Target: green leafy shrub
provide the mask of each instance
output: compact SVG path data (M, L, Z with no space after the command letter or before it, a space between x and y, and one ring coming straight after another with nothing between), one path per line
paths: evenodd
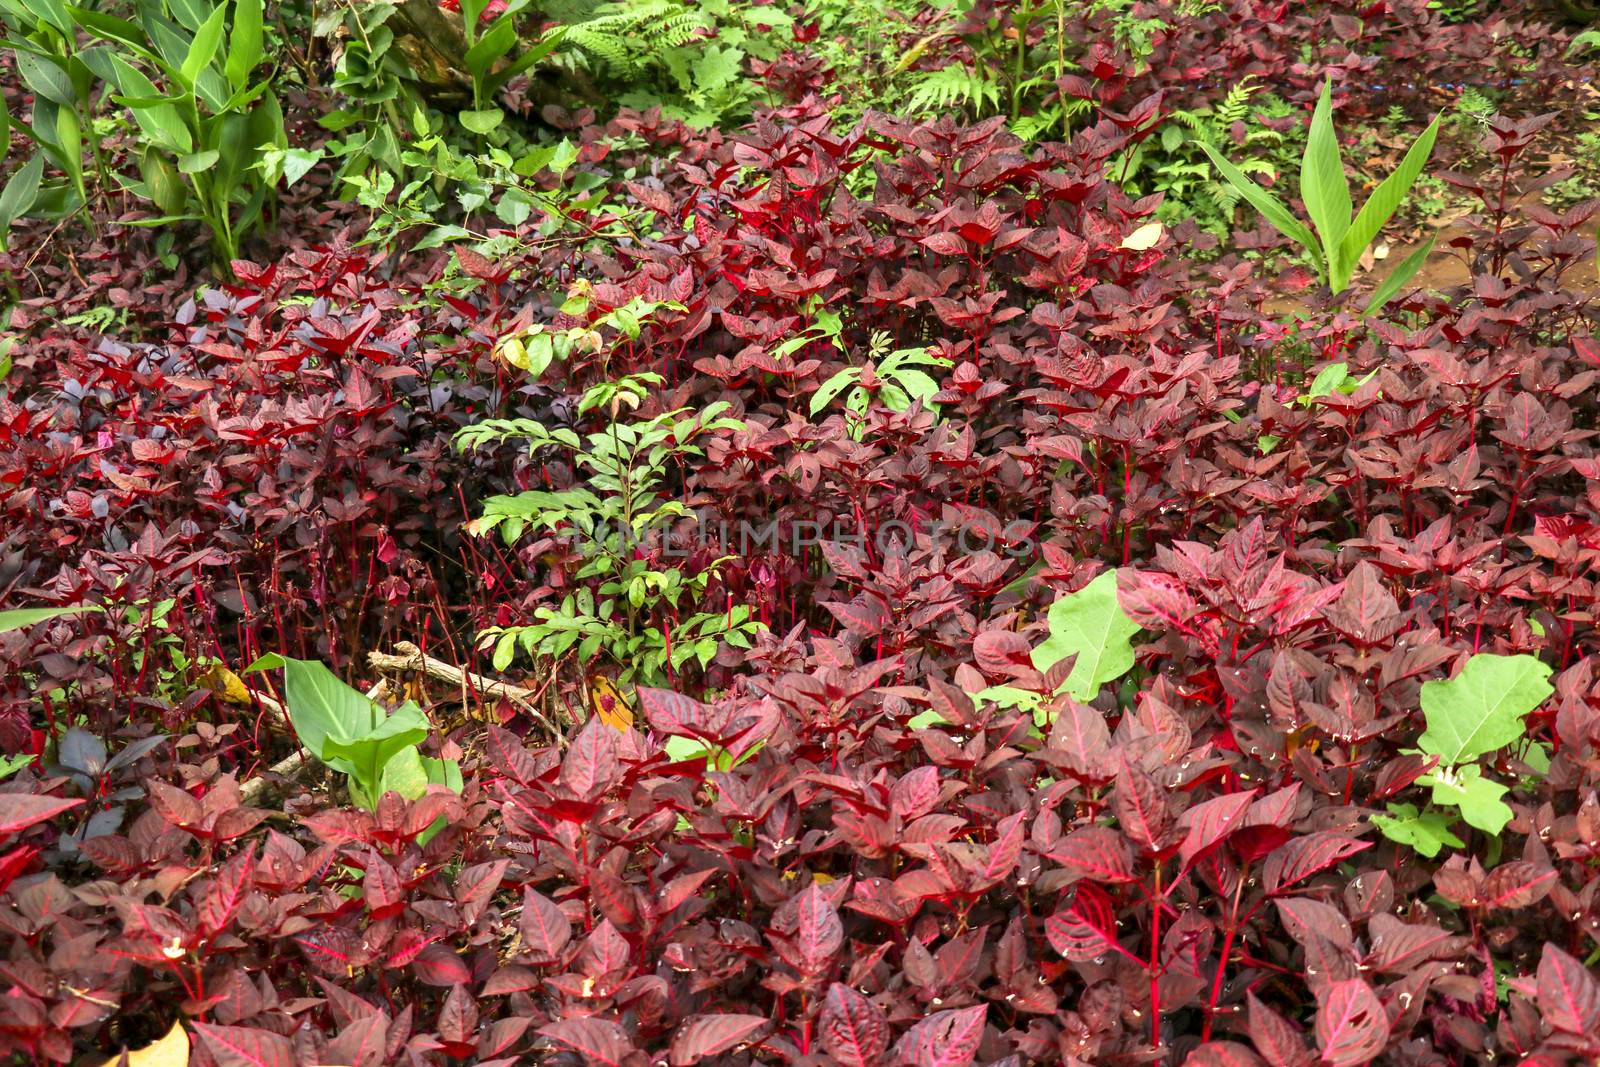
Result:
M89 192L83 165L84 132L93 102L108 99L131 112L138 138L138 176L113 174L120 187L151 204L159 214L145 225L198 220L211 232L213 259L224 265L238 257L241 242L263 222L275 183L266 160L288 149L283 116L272 87L272 75L254 78L265 58L262 0L137 0L132 20L51 0L4 0L14 35L6 41L37 95L30 122L20 124L52 166L66 173L65 186L42 186L26 209L54 216L70 215L88 204ZM104 171L96 138L89 142L98 170ZM78 50L79 35L92 37L101 43Z

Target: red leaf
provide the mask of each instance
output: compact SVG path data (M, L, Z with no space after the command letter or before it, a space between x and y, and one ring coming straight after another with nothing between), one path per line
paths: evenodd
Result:
M418 954L412 965L419 980L429 985L444 988L471 981L471 973L465 962L456 954L441 944L430 944Z
M887 1021L882 1011L865 996L837 981L830 986L820 1018L821 1041L826 1051L846 1067L875 1067L888 1046L889 1032Z
M405 902L405 893L398 875L390 864L374 850L368 850L363 885L365 904L374 919L382 919L403 910Z
M464 985L456 985L451 991L440 1008L437 1023L437 1031L443 1041L453 1044L465 1044L471 1042L477 1027L479 1015L475 1000Z
M595 716L581 729L564 758L560 774L562 783L583 799L591 799L603 792L615 780L619 767L617 733Z
M0 834L13 833L53 818L61 813L86 803L82 798L63 799L32 794L6 793L0 795Z
M1329 984L1323 992L1314 1027L1323 1062L1331 1067L1369 1063L1384 1049L1389 1033L1389 1023L1383 1007L1369 985L1361 978L1352 978Z
M1184 1061L1184 1067L1262 1067L1263 1060L1247 1046L1235 1042L1213 1041L1196 1048Z
M1179 827L1189 830L1179 849L1179 855L1184 867L1189 867L1197 857L1223 840L1234 829L1239 826L1256 795L1256 790L1248 792L1224 795L1196 804L1184 811L1177 821Z
M1027 812L1019 811L999 822L996 827L996 841L990 846L985 864L981 872L984 879L990 884L995 884L1006 878L1017 865L1020 859L1025 833L1024 821Z
M1247 1030L1256 1048L1271 1067L1312 1067L1316 1058L1304 1041L1300 1030L1262 1002L1252 991L1248 996Z
M1267 857L1263 872L1264 887L1269 894L1280 892L1372 846L1372 842L1360 840L1334 831L1319 831L1290 841Z
M489 725L484 746L486 755L495 769L525 787L533 783L539 776L537 765L532 755L523 746L521 737L499 726Z
M1080 876L1105 885L1136 881L1132 855L1120 833L1109 827L1092 826L1079 829L1052 845L1047 857Z
M691 1017L677 1027L670 1046L669 1059L673 1067L686 1067L707 1057L726 1053L759 1039L773 1024L772 1020L764 1016L737 1014L704 1014Z
M983 1035L988 1005L978 1005L967 1009L939 1011L913 1026L902 1038L895 1048L900 1060L916 1067L967 1067L977 1052Z
M296 1059L292 1043L284 1036L268 1031L249 1027L212 1025L195 1021L194 1029L219 1067L295 1067Z
M201 822L204 814L200 803L189 793L175 786L153 778L147 784L147 793L151 804L166 822L175 827L186 827Z
M524 947L549 960L556 960L570 941L573 932L570 923L555 902L529 887L524 893L519 929Z
M209 883L200 903L197 916L203 937L209 939L226 929L253 886L253 879L256 862L255 848L253 844L248 849L237 854L219 868L216 875Z
M937 804L941 795L941 789L939 769L932 765L924 765L902 776L890 790L890 803L891 813L908 823L932 810Z
M1487 907L1514 909L1529 907L1547 896L1556 882L1557 871L1547 863L1539 864L1523 861L1504 863L1490 872L1485 880L1481 903Z
M1547 941L1537 971L1537 1004L1546 1021L1555 1029L1578 1035L1592 1035L1600 1031L1600 984L1591 971L1575 958Z
M575 1049L583 1055L587 1063L607 1067L621 1067L624 1060L635 1051L621 1027L615 1023L596 1018L562 1020L542 1027L538 1033Z
M1117 776L1111 799L1113 810L1123 833L1148 851L1160 851L1171 821L1170 810L1159 786L1149 775L1131 765L1125 764Z
M639 706L652 728L663 733L675 736L704 737L711 720L711 709L705 704L669 690L641 687L635 691Z
M842 924L836 909L819 884L814 883L801 893L796 903L797 926L794 939L800 970L810 977L824 973L843 942L844 936Z
M1046 935L1050 945L1065 958L1078 962L1093 960L1112 952L1122 951L1116 936L1115 914L1109 897L1093 883L1081 882L1076 885L1074 901L1070 906L1057 912L1046 920Z

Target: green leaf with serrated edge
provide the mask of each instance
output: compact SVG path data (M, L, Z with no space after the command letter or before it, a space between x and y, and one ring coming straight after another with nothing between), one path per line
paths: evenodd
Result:
M1420 138L1411 147L1395 171L1375 189L1361 209L1340 242L1341 260L1351 270L1364 251L1402 202L1430 157L1439 128L1440 117L1436 117Z
M1331 105L1331 79L1327 79L1312 117L1301 169L1300 182L1302 199L1319 235L1324 258L1328 265L1332 288L1336 293L1348 285L1349 273L1342 260L1341 241L1351 222L1352 204L1332 120Z
M1197 143L1228 182L1246 200L1277 230L1297 243L1313 258L1320 273L1326 277L1326 266L1315 235L1303 223L1299 222L1282 202L1243 173L1207 143L1200 141Z
M1531 655L1504 656L1482 653L1472 656L1457 677L1448 681L1433 680L1421 686L1421 705L1428 725L1418 742L1423 752L1439 756L1442 766L1455 766L1501 748L1524 737L1523 718L1554 692L1548 681L1552 669Z
M1434 247L1435 237L1430 236L1426 243L1408 256L1392 270L1388 276L1374 290L1362 312L1363 315L1371 315L1381 310L1419 271Z
M1450 820L1444 814L1436 812L1419 813L1417 808L1410 804L1390 804L1388 815L1373 814L1371 820L1388 839L1409 846L1423 856L1434 858L1445 845L1460 849L1466 845L1463 841L1450 832Z
M1098 692L1101 685L1126 673L1135 663L1130 640L1140 629L1123 611L1117 599L1116 572L1108 570L1080 590L1058 599L1048 611L1050 636L1031 652L1034 666L1042 672L1070 654L1078 657L1062 688L1079 702L1087 702Z
M1459 768L1443 768L1418 778L1418 784L1432 787L1432 801L1438 805L1458 808L1464 820L1470 825L1497 836L1513 816L1512 809L1501 800L1507 791L1507 787L1482 776L1481 770L1475 763Z

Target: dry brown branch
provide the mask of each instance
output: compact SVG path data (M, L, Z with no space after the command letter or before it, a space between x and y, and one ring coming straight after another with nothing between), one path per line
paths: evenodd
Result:
M417 671L444 682L459 690L463 704L482 701L484 697L503 697L516 703L555 740L560 741L563 737L538 707L539 693L530 689L487 678L425 655L416 645L409 642L398 642L395 646L398 655L374 651L368 654L369 667L380 672Z

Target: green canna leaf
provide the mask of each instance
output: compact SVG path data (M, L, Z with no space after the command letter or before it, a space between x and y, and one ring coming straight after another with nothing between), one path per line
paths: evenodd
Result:
M1410 148L1395 171L1375 189L1341 239L1340 246L1341 261L1345 269L1345 285L1358 259L1405 198L1429 159L1437 136L1440 120L1437 116L1420 138Z
M1313 258L1319 272L1326 276L1325 262L1316 237L1311 230L1298 220L1281 201L1240 171L1210 145L1203 141L1197 141L1198 146L1203 150L1227 182L1266 219L1269 224L1298 244Z
M1330 285L1336 293L1348 285L1349 273L1341 260L1341 241L1350 224L1352 209L1351 198L1331 114L1331 79L1325 81L1320 98L1312 117L1300 175L1301 196L1320 239L1324 259L1328 266Z

